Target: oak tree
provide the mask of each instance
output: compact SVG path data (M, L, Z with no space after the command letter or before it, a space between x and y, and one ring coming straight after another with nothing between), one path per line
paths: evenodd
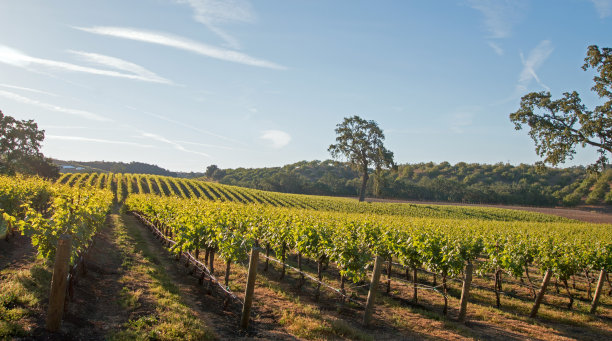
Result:
M56 177L59 173L58 167L52 164L50 160L44 157L40 150L41 144L44 139L44 130L39 130L37 124L32 120L18 120L10 116L4 114L0 110L0 174L13 174L17 172L29 174L35 174L46 177Z
M374 166L376 174L380 175L382 169L389 168L394 166L393 153L385 148L383 144L385 137L382 131L375 121L371 120L365 120L356 115L344 118L343 122L337 125L335 131L337 135L336 139L336 143L329 146L328 150L334 158L346 158L349 164L361 174L362 181L359 201L363 201L365 197L366 186L369 178L369 170L370 166Z
M514 123L517 130L522 129L523 125L529 126L529 134L536 144L536 153L545 159L540 164L547 163L555 166L573 158L578 144L582 147L591 146L596 148L600 158L589 168L593 170L600 170L604 168L608 160L608 156L612 151L612 48L601 48L594 45L588 47L583 70L594 69L599 73L593 78L595 84L591 89L605 102L590 110L583 104L577 91L564 93L560 99L552 100L550 92L532 92L522 97L519 110L510 114L510 120Z

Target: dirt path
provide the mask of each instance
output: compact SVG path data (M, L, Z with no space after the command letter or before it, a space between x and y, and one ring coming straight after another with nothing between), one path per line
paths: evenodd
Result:
M166 250L148 229L141 224L132 216L122 216L128 228L134 228L138 230L151 253L155 255L172 281L176 285L185 304L198 313L198 317L205 320L219 338L224 340L237 338L250 339L297 340L294 336L286 332L273 320L261 318L261 315L269 316L271 312L266 312L267 308L254 313L259 316L253 323L247 335L239 330L238 325L240 317L240 306L231 303L227 309L223 309L225 299L214 289L211 295L207 289L207 284L200 285L195 277L190 276L190 270L175 260L175 256Z
M189 276L188 271L175 260L173 256L165 249L149 230L148 230L139 222L133 216L123 215L122 218L131 233L138 233L147 248L153 256L163 268L173 284L177 287L181 297L186 305L193 309L198 314L198 318L205 320L214 330L216 335L223 339L232 338L241 336L237 329L237 323L239 316L234 312L222 310L223 302L222 298L207 294L205 287L198 285L198 280L193 277Z
M24 266L26 262L30 262L36 253L36 251L32 245L30 238L19 234L16 234L8 240L0 239L0 270L7 268L20 268Z
M69 303L68 310L65 316L62 328L69 338L83 340L104 340L109 332L120 329L122 325L128 321L130 315L119 303L120 292L124 286L120 280L123 274L121 266L125 258L117 243L115 236L115 231L118 227L109 217L105 228L99 232L85 261L87 272L85 276L81 276L78 283L74 289L73 301Z

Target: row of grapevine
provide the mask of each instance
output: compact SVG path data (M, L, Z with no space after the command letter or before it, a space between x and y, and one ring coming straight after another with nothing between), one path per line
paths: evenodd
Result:
M104 224L105 218L112 202L112 195L110 191L96 189L86 186L72 187L60 184L53 184L38 178L8 177L0 176L0 212L2 216L0 223L8 232L17 229L31 237L32 243L37 248L40 255L45 258L50 259L54 257L58 240L62 234L72 235L73 243L71 260L75 261L77 257L90 243L97 230Z
M324 262L332 262L340 269L342 291L346 280L357 282L363 280L375 255L391 260L396 260L402 265L413 269L424 268L441 277L446 309L447 280L461 274L466 265L478 265L478 273L485 275L492 272L501 282L500 272L519 277L532 266L543 272L550 272L566 286L571 303L572 297L567 282L572 275L592 271L612 271L612 230L610 226L567 222L560 223L504 221L472 219L418 218L405 216L321 211L263 205L246 205L237 203L145 195L132 195L126 201L127 209L138 212L166 229L165 233L175 241L174 252L206 250L213 257L216 252L227 262L227 277L231 263L244 260L254 244L273 251L284 264L289 252L315 260L319 265L319 273Z
M303 195L269 192L207 182L153 175L105 173L76 173L72 174L63 174L57 182L74 186L89 185L109 189L115 193L117 201L122 202L131 194L152 194L185 198L202 198L207 200L262 204L279 207L291 207L324 211L385 215L406 216L427 218L479 219L495 221L570 222L570 220L555 216L531 212L492 208L405 204L397 203L361 203L351 199Z

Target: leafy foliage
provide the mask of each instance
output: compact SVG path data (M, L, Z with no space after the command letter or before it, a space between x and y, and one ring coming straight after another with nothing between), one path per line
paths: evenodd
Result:
M35 174L53 179L59 175L59 170L51 163L49 159L45 159L43 155L40 151L41 144L44 139L44 130L38 130L37 124L32 120L18 120L10 116L4 114L0 110L0 174L7 174L12 175L16 173Z
M336 139L336 143L329 146L328 150L334 158L342 157L347 159L349 164L361 174L362 180L362 184L360 192L360 201L364 200L370 164L374 166L378 179L382 169L394 166L393 153L385 148L383 144L385 137L382 131L374 120L367 121L355 115L344 119L342 123L338 124L335 130L337 135Z
M548 163L554 166L573 158L578 145L584 147L588 145L596 148L600 158L592 165L591 169L599 170L604 169L608 160L608 154L612 152L612 49L608 48L601 49L594 45L588 47L583 69L595 69L599 74L594 77L594 85L592 89L605 101L602 105L596 106L594 110L589 110L583 105L579 95L576 91L564 93L561 99L552 100L550 92L532 92L522 97L519 110L509 115L517 130L521 130L523 125L529 126L529 134L536 144L536 152L539 156L544 158L544 163Z

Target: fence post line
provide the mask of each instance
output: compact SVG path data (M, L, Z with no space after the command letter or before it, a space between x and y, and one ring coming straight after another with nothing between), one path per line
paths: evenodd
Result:
M465 275L463 283L462 292L460 302L460 309L458 317L458 320L462 322L464 321L467 313L467 307L469 299L469 293L472 280L473 265L469 259L465 267L465 271L464 275Z
M241 329L246 330L250 319L250 314L253 298L254 289L256 280L258 263L259 253L258 249L254 246L252 249L249 264L247 281L247 285L245 291L245 296L244 303L242 311L240 325Z
M365 309L364 314L363 320L363 324L367 326L369 324L374 308L374 304L376 293L378 286L380 278L381 273L382 259L380 256L376 256L374 264L374 267L371 281Z
M596 310L599 298L603 289L604 279L605 281L606 272L603 268L600 272L600 274L599 278L594 297L592 303L590 311L591 314L594 314Z
M59 330L64 310L64 306L66 295L66 290L68 271L71 252L71 246L72 238L68 235L64 234L59 239L57 248L51 285L51 289L49 299L49 305L47 313L46 328L48 331L55 332Z
M552 272L549 268L546 272L544 277L542 283L541 287L536 297L536 299L532 309L530 313L530 317L534 318L537 314L539 307L544 296L545 292L550 280L552 273Z

